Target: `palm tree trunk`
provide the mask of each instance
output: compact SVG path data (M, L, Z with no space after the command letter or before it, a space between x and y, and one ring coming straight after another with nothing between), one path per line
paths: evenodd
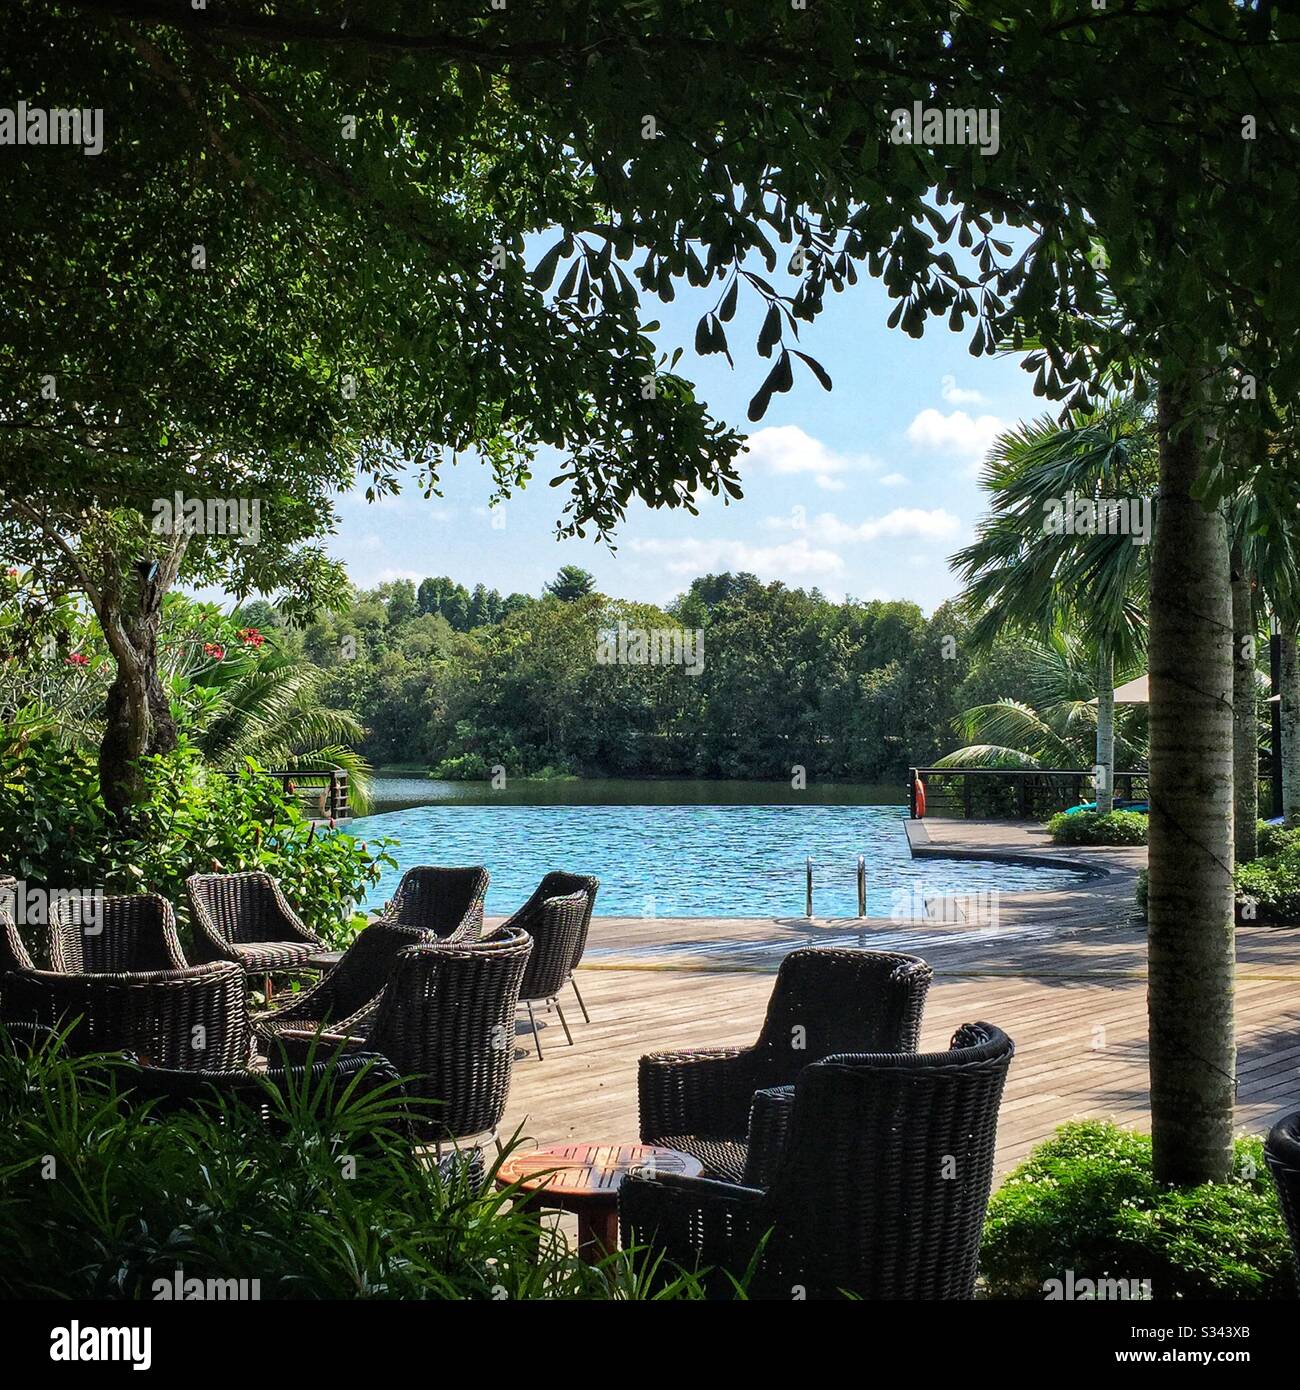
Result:
M1282 756L1283 814L1289 822L1300 817L1300 651L1295 630L1289 620L1282 623L1280 646L1280 695Z
M1114 668L1113 650L1103 644L1098 659L1097 719L1095 751L1095 763L1100 770L1096 780L1096 806L1099 813L1108 813L1113 809L1114 785Z
M1234 898L1232 864L1232 617L1226 524L1219 511L1206 511L1192 494L1204 461L1198 430L1187 423L1195 397L1192 388L1163 380L1158 395L1160 487L1152 561L1150 613L1150 786L1148 931L1151 1110L1156 1180L1189 1185L1226 1179L1231 1168L1235 1059L1234 1016Z
M1234 547L1231 559L1232 602L1234 645L1233 682L1234 857L1237 865L1248 863L1258 855L1258 724L1255 648L1256 633L1252 599L1252 576L1245 567L1238 549Z

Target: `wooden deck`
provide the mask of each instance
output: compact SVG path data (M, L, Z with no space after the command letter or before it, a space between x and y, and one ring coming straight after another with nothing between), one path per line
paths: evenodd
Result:
M994 922L930 921L910 925L793 919L596 919L579 981L593 1020L585 1025L570 991L562 1002L576 1042L569 1048L557 1020L541 1014L544 1061L537 1061L525 1025L503 1132L521 1131L538 1144L580 1141L616 1142L637 1139L636 1064L644 1051L753 1041L781 957L795 946L820 942L886 946L920 954L936 968L921 1040L924 1049L944 1048L957 1025L981 1018L1003 1027L1018 1045L1001 1114L997 1165L1003 1174L1067 1118L1108 1116L1138 1126L1147 1118L1145 951L1142 927L1132 916L1134 882L1144 849L1069 851L1107 874L1062 891L1002 894ZM1257 1133L1300 1100L1300 930L1249 926L1238 933L1239 1129ZM934 846L1012 853L1049 853L1041 830L1014 825L928 821Z

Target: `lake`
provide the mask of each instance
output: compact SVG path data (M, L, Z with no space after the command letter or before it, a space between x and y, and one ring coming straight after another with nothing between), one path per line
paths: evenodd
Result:
M923 916L925 896L1071 886L1081 877L1070 871L967 861L912 861L902 825L906 812L901 788L829 783L794 792L788 783L690 780L513 782L497 792L485 783L440 782L414 777L381 778L374 813L346 826L357 838L394 837L399 871L389 871L364 904L373 910L390 897L403 869L418 864L485 864L491 875L487 913L507 914L524 902L546 871L560 868L599 877L598 915L649 917L797 917L805 912L805 859L814 860L814 915L849 918L857 915L856 865L859 853L866 858L869 916Z

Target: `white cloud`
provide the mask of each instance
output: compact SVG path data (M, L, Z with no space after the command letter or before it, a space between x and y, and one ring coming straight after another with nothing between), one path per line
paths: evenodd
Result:
M896 487L908 485L911 481L904 475L897 472L892 472L879 479L880 485L888 487Z
M765 579L801 579L839 574L844 568L844 560L832 550L810 546L803 536L790 541L770 546L755 546L739 540L689 538L676 540L631 540L627 548L634 553L660 559L668 574L694 576L719 569L748 570Z
M418 585L425 576L417 571L407 569L388 567L377 572L367 587L371 587L399 580L410 580Z
M959 518L943 509L897 508L881 517L868 519L855 525L845 522L829 513L820 514L812 524L814 536L828 544L874 541L883 538L909 537L932 540L949 539L960 533L961 525Z
M763 523L769 530L794 530L822 545L836 546L871 542L882 539L913 538L928 540L949 540L961 532L960 518L942 509L897 508L880 517L869 518L859 523L849 523L833 513L822 513L813 518L806 518L798 511L790 517L770 517Z
M991 414L972 417L960 409L945 415L932 407L919 412L907 428L906 437L915 447L945 454L961 459L968 464L968 471L972 476L996 438L1006 427L1003 421Z
M984 402L985 398L978 390L958 388L956 384L956 378L951 374L947 374L941 380L941 392L943 400L951 405L978 404Z
M813 474L817 486L829 490L841 490L844 486L838 475L858 471L873 471L881 465L867 453L845 454L833 450L795 425L765 427L748 438L748 460L776 475Z

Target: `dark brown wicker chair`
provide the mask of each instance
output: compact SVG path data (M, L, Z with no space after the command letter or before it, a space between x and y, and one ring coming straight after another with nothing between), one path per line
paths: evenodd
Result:
M512 915L504 925L521 927L533 934L535 923L540 920L543 905L548 899L582 893L585 898L584 914L568 971L568 980L572 986L585 1022L590 1022L589 1014L578 986L574 972L584 953L599 884L598 878L561 871L553 871L546 874L528 901ZM534 973L539 968L536 955L530 963L529 974ZM524 991L524 998L537 998L529 994L527 981Z
M12 972L0 980L0 1003L5 1021L25 1022L53 1028L72 1024L68 1045L76 1052L129 1052L154 1065L184 1069L232 1070L246 1066L252 1053L252 1034L241 971L230 962L217 962L179 970L124 974L73 974L28 970Z
M402 950L429 940L426 934L415 928L377 922L362 931L343 954L339 962L318 984L299 993L274 1012L255 1021L254 1028L261 1039L270 1039L287 1028L302 1032L328 1027L332 1032L353 1036L363 1035L369 1027L380 998Z
M513 1067L515 1019L523 975L534 944L526 932L501 930L480 942L432 942L402 950L370 1025L363 1036L346 1036L326 1031L313 1034L286 1029L277 1036L286 1047L299 1049L317 1039L319 1049L343 1045L384 1055L401 1075L407 1096L416 1098L412 1123L419 1138L440 1145L471 1139L476 1146L494 1137L505 1106Z
M642 1141L688 1153L704 1163L706 1176L737 1182L745 1170L751 1101L757 1090L793 1083L806 1066L838 1052L914 1052L918 1042L922 1012L933 971L924 961L912 955L813 946L792 951L781 963L760 1036L752 1047L700 1049L646 1055L640 1059L638 1083Z
M1300 1111L1285 1117L1273 1126L1265 1142L1265 1156L1279 1194L1279 1201L1291 1241L1293 1255L1300 1273Z
M228 874L194 874L186 882L192 921L195 954L204 961L226 960L238 963L249 975L268 975L300 967L310 954L324 949L324 944L304 925L285 898L275 878L259 871Z
M484 901L489 881L488 871L481 867L416 866L405 872L393 897L380 916L383 922L416 927L446 941L476 940L482 933Z
M638 1246L665 1255L664 1277L680 1268L702 1273L711 1296L728 1298L754 1262L747 1295L762 1298L835 1298L846 1293L867 1299L970 1299L974 1293L980 1237L992 1179L998 1109L1014 1046L999 1028L977 1022L959 1029L948 1052L832 1056L803 1069L794 1086L762 1091L755 1098L751 1161L741 1184L682 1177L631 1176L620 1189L620 1215L624 1247Z
M155 893L124 896L105 895L100 901L100 919L92 924L83 923L75 904L60 901L52 910L49 928L50 969L62 973L129 973L186 969L187 964L177 936L175 918L171 904Z
M520 998L527 1011L538 1059L544 1059L533 1004L542 1002L555 1009L569 1044L573 1046L573 1038L558 998L560 989L570 977L583 927L589 912L589 898L584 891L537 901L536 895L500 929L525 930L535 944L522 983Z

